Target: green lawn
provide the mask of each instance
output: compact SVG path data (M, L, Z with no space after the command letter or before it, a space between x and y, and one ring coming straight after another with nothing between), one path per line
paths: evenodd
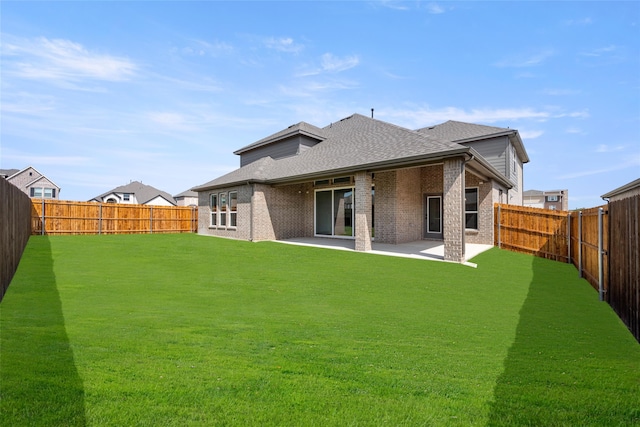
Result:
M273 242L251 243L185 234L163 235L31 237L18 271L0 307L0 426L112 425L117 426L257 425L316 426L443 425L619 426L640 425L640 346L612 311L570 265L494 249L475 257L478 269L454 264L278 244Z

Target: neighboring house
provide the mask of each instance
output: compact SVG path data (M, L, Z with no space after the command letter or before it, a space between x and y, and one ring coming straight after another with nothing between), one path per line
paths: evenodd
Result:
M133 204L148 205L177 206L176 200L168 193L137 181L132 181L131 183L115 188L96 197L89 201L108 203Z
M355 114L322 128L301 122L236 151L241 168L192 189L199 194L199 233L254 241L316 236L355 239L355 250L370 251L372 238L377 242L397 244L424 239L444 240L444 259L459 262L465 261L464 242L493 244L493 206L495 202L522 204L522 167L529 159L517 130L450 121L415 131L361 115Z
M640 195L640 178L635 180L613 190L601 196L601 198L606 199L610 202L613 202L632 197Z
M174 196L178 206L198 206L198 193L194 191L190 190L186 190Z
M60 187L33 167L30 166L22 170L14 169L0 169L0 176L17 187L32 198L59 199Z
M547 191L533 190L528 190L523 192L523 206L533 207L546 209L568 211L568 190L551 190Z

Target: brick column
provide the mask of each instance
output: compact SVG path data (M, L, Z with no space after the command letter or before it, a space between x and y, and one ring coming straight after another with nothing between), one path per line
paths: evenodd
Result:
M372 214L371 210L372 206L371 191L372 182L371 175L365 172L359 172L355 174L355 251L369 251L372 249L371 242L371 226Z
M443 222L444 244L444 259L448 261L460 262L464 262L464 183L464 167L462 158L448 159L444 161L443 170Z

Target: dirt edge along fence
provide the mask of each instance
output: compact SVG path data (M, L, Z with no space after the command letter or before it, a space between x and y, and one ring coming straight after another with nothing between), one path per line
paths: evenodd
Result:
M0 301L2 300L16 271L25 247L26 247L31 231L31 226L30 219L32 206L31 199L23 192L18 188L4 179L0 179Z
M494 208L495 222L495 245L508 250L530 254L540 257L573 264L578 270L580 277L584 277L599 293L602 301L606 295L608 280L608 250L609 242L607 205L578 211L569 212L502 204L496 204Z
M134 205L88 202L80 202L38 199L34 199L31 218L32 234L63 235L104 234L135 234L158 233L197 233L197 222L198 218L197 207Z

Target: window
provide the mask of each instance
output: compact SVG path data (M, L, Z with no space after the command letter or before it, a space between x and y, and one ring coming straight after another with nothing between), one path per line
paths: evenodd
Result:
M316 191L315 198L315 235L323 235L349 237L354 236L353 205L354 207L354 193L353 188L345 188L341 189L333 189Z
M31 187L33 188L30 188L30 197L35 198L55 198L56 196L56 189L52 188Z
M478 188L466 188L465 191L465 229L478 229Z
M232 227L236 227L237 225L237 193L238 192L234 191L233 192L229 192L229 226Z
M333 181L334 184L350 184L351 182L351 177L349 176L346 177L334 178Z
M550 202L557 202L558 200L558 196L556 195L550 195L552 196L547 196L547 201Z
M217 217L218 209L217 194L211 194L210 197L210 203L211 219L210 226L214 227L217 226Z
M123 193L123 200L126 201L130 201L130 193Z
M226 193L220 193L219 196L219 205L218 203L220 214L220 218L219 225L222 227L226 227L227 223L227 217L226 219L227 211L227 197Z

